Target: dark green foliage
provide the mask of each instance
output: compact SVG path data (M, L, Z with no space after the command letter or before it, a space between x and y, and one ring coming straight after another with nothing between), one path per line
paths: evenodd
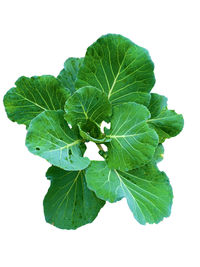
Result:
M75 229L93 221L106 201L113 202L126 198L129 207L137 221L142 224L149 223L158 223L165 217L170 216L173 195L169 180L165 173L158 170L157 163L163 159L164 148L162 144L166 139L173 137L180 133L183 127L183 117L174 111L167 108L167 98L163 96L150 92L155 82L154 71L154 65L147 50L135 44L121 35L109 34L100 38L88 48L84 58L69 58L57 78L49 75L19 78L16 83L16 87L9 90L4 97L4 104L9 119L20 124L25 124L28 129L26 140L26 145L30 152L43 158L52 164L45 175L52 183L44 199L44 210L46 221L62 229ZM95 142L104 161L91 161L84 155L86 148L85 143L90 141ZM102 121L110 122L110 129L101 130ZM104 151L101 144L107 145L108 150Z

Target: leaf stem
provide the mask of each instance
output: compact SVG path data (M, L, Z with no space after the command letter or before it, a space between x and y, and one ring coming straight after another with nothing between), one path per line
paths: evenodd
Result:
M101 145L102 144L97 144L96 142L96 144L99 149L100 150L104 152L105 152Z

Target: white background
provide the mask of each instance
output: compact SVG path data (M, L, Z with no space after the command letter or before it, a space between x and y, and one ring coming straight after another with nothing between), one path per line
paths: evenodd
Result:
M199 107L200 87L200 50L199 29L200 23L198 1L170 0L166 1L158 0L89 1L29 0L2 0L0 6L0 94L1 102L0 107L1 125L0 138L1 160L0 199L1 210L0 215L0 234L1 250L0 263L1 267L70 266L96 267L103 266L123 266L152 267L185 266L200 267L200 261L200 156L200 147L199 143L200 131ZM108 204L103 208L94 222L75 231L67 231L58 229L48 224L44 221L42 202L49 185L45 177L45 172L49 165L46 161L29 153L24 144L26 132L24 126L13 123L7 119L2 103L3 96L9 88L13 87L17 78L23 75L28 76L47 74L57 75L62 68L65 59L72 56L77 57L84 56L87 47L94 42L97 38L106 33L119 33L129 38L137 44L148 49L155 64L155 73L157 81L153 91L168 96L169 107L184 115L185 123L184 131L178 136L165 142L165 157L163 162L159 164L161 170L165 171L169 177L174 191L174 201L171 217L156 225L141 226L134 219L127 205L125 200L114 204ZM95 159L97 150L90 146L90 151Z

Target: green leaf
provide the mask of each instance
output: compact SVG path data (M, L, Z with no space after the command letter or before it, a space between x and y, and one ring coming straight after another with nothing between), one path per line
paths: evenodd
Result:
M4 97L4 103L7 114L9 119L20 124L24 124L28 126L31 120L35 117L42 112L46 110L55 110L64 109L64 105L70 94L68 90L62 86L60 82L54 77L49 75L44 75L42 76L36 76L29 78L23 76L19 78L16 82L16 87L12 88L8 91Z
M152 159L156 148L158 144L158 137L155 131L148 126L147 121L150 116L150 114L146 107L142 105L134 103L125 103L120 105L114 106L113 110L113 114L111 120L111 130L105 129L107 137L111 139L110 143L106 143L108 150L107 163L110 168L116 168L120 170L128 170L139 167L145 164Z
M98 197L110 202L114 202L119 200L124 197L127 199L128 205L137 221L142 224L149 223L159 223L164 217L168 217L170 214L173 195L171 186L170 186L168 178L164 172L160 172L156 165L151 163L140 168L126 172L113 169L109 169L105 162L93 161L86 172L86 179L88 187L95 192Z
M152 116L153 118L158 116L162 111L162 110L166 110L167 108L167 98L164 96L158 94L152 93L151 94L151 98L148 108L151 114L151 118Z
M86 168L90 163L90 159L82 157L82 153L83 149L80 145L82 141L76 135L69 127L64 119L64 111L45 111L32 120L28 129L26 140L26 145L31 153L42 157L52 164L65 170L81 170Z
M93 122L89 121L88 120L85 124L79 123L78 126L80 134L83 139L87 141L92 141L96 143L102 143L110 141L111 140L107 138L105 134L102 133L99 126Z
M179 134L183 128L184 122L183 117L181 114L177 114L174 110L168 110L167 107L167 98L163 96L156 94L151 94L151 100L148 109L149 109L151 113L151 117L148 121L149 125L155 129L159 137L159 142L161 143L165 141L165 139L173 137Z
M163 160L164 152L164 148L162 144L158 144L157 149L156 147L155 153L153 159L156 163L157 163Z
M85 123L89 120L98 123L102 122L106 117L111 115L112 109L111 105L108 100L105 94L104 95L101 91L94 87L88 86L89 87L85 87L81 88L72 95L67 101L65 105L65 111L66 113L65 118L70 124L75 125L80 122Z
M72 94L74 93L76 89L75 88L75 83L79 69L82 64L83 60L83 58L69 58L65 61L64 66L64 68L59 74L57 78L60 80L64 87L68 88Z
M94 220L105 203L105 201L98 199L92 191L88 189L86 184L84 171L75 171L71 172L63 170L59 168L53 166L48 169L46 177L51 180L51 185L44 199L44 210L46 221L51 224L59 228L64 229L75 229L85 224L90 223Z
M100 38L88 48L83 63L78 73L76 84L76 88L78 88L89 85L96 87L106 94L108 98L113 105L126 102L136 102L147 106L150 100L150 95L149 93L155 82L153 70L154 70L154 65L147 50L138 46L123 36L114 34L108 34Z

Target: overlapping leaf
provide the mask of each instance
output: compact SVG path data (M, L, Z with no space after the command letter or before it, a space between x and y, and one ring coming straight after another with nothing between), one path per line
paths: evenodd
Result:
M167 110L167 98L163 96L150 92L155 82L153 64L147 50L138 46L123 36L114 34L108 34L100 38L87 49L85 58L69 58L64 64L64 68L56 78L49 75L19 78L16 83L16 87L9 90L4 98L4 103L8 117L13 121L27 126L28 130L26 144L30 152L43 158L53 165L48 170L46 176L50 180L51 185L44 199L44 209L46 221L62 229L75 229L93 221L106 201L114 202L126 197L128 205L137 221L142 224L149 223L157 223L170 215L173 193L166 174L158 169L156 164L163 159L164 148L162 143L166 139L177 135L183 129L183 117L172 110ZM85 142L94 141L100 149L99 153L106 161L91 161L83 156L86 149ZM102 121L111 122L111 127L102 133L100 126ZM107 151L102 150L101 142L107 146Z
M81 142L82 142L69 127L63 117L64 113L63 111L45 111L32 120L28 129L26 141L26 145L30 151L34 154L42 157L52 164L65 170L80 170L84 169L89 165L90 161L88 158L83 158L81 153L82 149L80 146Z
M73 125L75 125L78 123L85 123L88 121L93 121L97 123L99 123L103 121L106 117L111 115L112 110L111 105L108 100L105 94L104 94L99 90L94 87L89 86L81 88L72 95L68 100L65 105L65 109L66 113L65 117L68 122Z
M151 94L151 99L150 103L148 107L151 113L151 117L148 122L156 131L159 137L159 139L160 143L164 142L165 139L173 137L180 133L183 127L184 122L183 117L182 115L178 114L173 110L168 110L167 107L167 98L163 96L156 94L152 93L154 94Z
M163 160L164 148L162 144L158 144L157 148L156 149L154 154L153 161L156 163L158 163Z
M95 124L94 122L88 121L84 124L80 123L78 124L79 132L82 138L87 141L92 141L96 143L102 143L110 141L111 140L107 138L105 134L102 133L100 128L99 125Z
M106 131L106 136L112 140L107 144L108 150L107 163L110 168L116 168L120 170L128 170L139 167L145 164L152 159L156 148L158 144L158 137L155 131L148 126L147 121L150 116L150 114L146 107L139 104L133 103L123 103L125 104L118 105L113 108L113 114L111 120L111 129Z
M138 46L123 36L114 34L108 34L100 38L88 48L82 65L79 71L76 86L78 88L89 85L94 86L98 88L107 95L108 98L113 105L120 103L129 102L133 101L141 104L148 105L150 98L149 93L155 82L154 74L153 72L154 66L146 49Z
M36 76L29 78L23 76L16 81L16 86L8 91L4 97L4 103L6 110L8 116L10 120L14 121L20 124L24 124L28 126L31 120L35 117L42 112L46 110L55 110L64 109L64 105L70 94L68 90L62 86L60 82L54 77L49 75L44 75L42 76Z
M63 170L59 168L53 166L48 169L46 177L51 180L51 185L44 199L44 210L46 221L61 229L75 229L81 226L91 222L95 219L98 214L99 210L105 205L105 201L98 199L94 193L90 190L88 188L86 184L84 171L74 171L72 172Z
M87 170L86 175L87 186L96 193L99 198L112 202L117 201L124 197L127 199L127 202L136 220L141 224L150 223L159 223L164 217L168 217L170 214L173 195L169 181L165 173L159 171L155 164L150 163L140 168L129 171L119 171L115 169L110 169L105 162L93 161Z
M64 86L69 89L72 94L75 92L75 83L79 69L82 64L83 60L83 58L70 58L66 60L64 64L64 68L59 74L57 78L60 80L63 85Z

